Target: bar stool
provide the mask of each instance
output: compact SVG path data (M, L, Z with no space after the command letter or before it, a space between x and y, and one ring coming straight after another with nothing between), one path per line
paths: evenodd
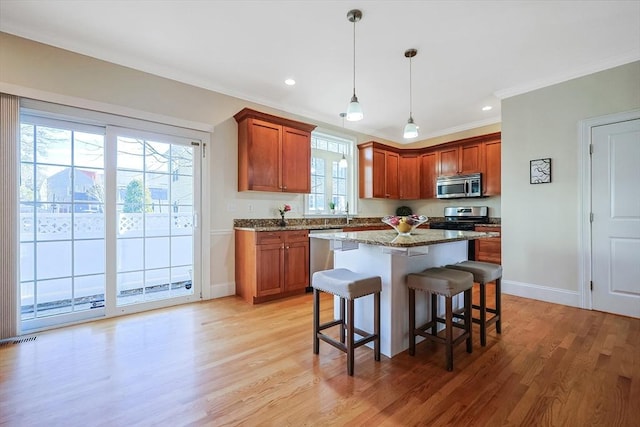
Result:
M374 341L374 357L375 361L380 361L380 295L382 288L380 277L356 273L347 269L339 268L335 269L315 272L312 277L313 297L313 331L314 339L313 350L314 354L319 354L319 339L324 341L347 354L347 369L348 375L353 376L354 372L354 349L369 342ZM354 300L370 294L374 294L374 333L369 333L354 326ZM320 325L320 292L324 292L340 297L340 318ZM321 332L325 329L340 325L340 342ZM348 303L345 320L345 299ZM355 334L363 337L356 341ZM347 333L345 346L345 328Z
M497 264L475 261L466 261L455 264L446 266L446 268L455 269L472 273L474 282L480 285L480 305L472 305L473 308L479 310L479 318L473 318L473 322L480 324L480 332L481 346L486 346L486 335L487 327L494 323L496 324L496 333L501 334L501 288L502 266ZM495 282L495 308L488 308L486 302L486 284ZM494 315L487 320L487 312Z
M472 300L473 277L471 273L446 268L436 267L417 273L407 275L407 285L409 289L409 331L410 343L409 352L411 356L415 355L415 341L417 334L432 341L446 345L446 366L448 371L453 371L453 346L465 340L467 353L472 353L472 310L471 306ZM415 320L415 290L431 293L431 320L420 327L416 327ZM454 314L452 306L452 297L464 291L464 307L463 324L453 322ZM438 317L438 295L445 296L445 319ZM443 323L445 327L445 338L439 337L437 329L438 323ZM461 328L465 331L454 339L453 334L453 327Z

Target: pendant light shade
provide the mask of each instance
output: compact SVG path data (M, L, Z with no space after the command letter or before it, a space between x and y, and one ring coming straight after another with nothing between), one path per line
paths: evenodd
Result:
M412 117L410 116L407 123L404 128L403 138L407 139L414 138L418 136L418 129L414 122Z
M407 49L404 54L405 57L409 58L410 64L409 82L410 112L409 118L407 123L404 128L403 137L406 139L414 138L418 136L418 128L413 119L412 114L412 58L417 55L417 49Z
M348 20L353 23L353 94L346 113L346 119L349 121L358 121L363 119L363 111L356 95L355 85L356 67L356 48L355 25L362 17L362 11L355 9L348 11L347 16Z

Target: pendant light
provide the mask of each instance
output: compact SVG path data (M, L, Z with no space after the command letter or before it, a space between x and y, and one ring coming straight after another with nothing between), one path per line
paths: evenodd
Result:
M362 12L357 9L348 11L347 16L348 20L353 23L353 95L347 109L346 118L349 121L358 121L363 119L363 112L356 95L355 87L356 65L356 48L355 25L362 17Z
M338 167L341 169L346 169L348 166L348 162L344 154L344 152L338 164ZM347 113L342 112L339 114L342 119L342 126L344 130L344 120Z
M407 139L414 138L418 136L418 128L414 122L412 115L412 58L417 55L417 49L409 49L405 51L404 56L409 58L410 63L409 84L410 106L410 115L407 123L404 128L403 138Z

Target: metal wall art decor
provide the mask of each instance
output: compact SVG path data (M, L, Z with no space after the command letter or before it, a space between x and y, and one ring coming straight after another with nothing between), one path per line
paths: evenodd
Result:
M551 158L546 158L542 159L530 160L530 183L532 184L551 183Z

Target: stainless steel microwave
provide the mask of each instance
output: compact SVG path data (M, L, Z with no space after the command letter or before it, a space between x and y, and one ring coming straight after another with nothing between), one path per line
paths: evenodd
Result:
M436 198L461 198L482 197L482 185L481 173L476 174L449 176L442 176L437 178L436 191Z

